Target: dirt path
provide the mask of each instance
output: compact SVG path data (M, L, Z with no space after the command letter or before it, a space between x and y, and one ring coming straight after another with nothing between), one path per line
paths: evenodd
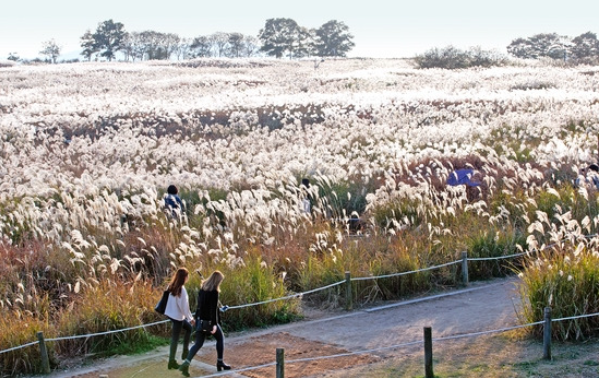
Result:
M499 329L517 324L516 308L519 304L519 297L515 289L516 277L472 284L467 288L414 300L389 303L380 306L346 312L341 310L329 312L313 311L306 314L306 319L298 322L257 331L251 331L227 335L225 360L239 371L226 376L243 377L275 377L275 366L269 366L258 369L245 369L274 363L276 359L276 348L285 348L285 377L316 377L339 370L375 362L400 354L413 353L422 349L422 344L393 348L379 349L422 340L424 327L432 327L433 338ZM85 378L98 378L102 373L110 378L157 377L181 377L180 372L166 369L168 348L161 348L154 352L139 356L113 358L98 362L89 368L53 373L50 378L80 377ZM198 354L189 372L196 377L216 374L214 342L209 340ZM334 358L293 362L289 361L333 355L342 355ZM363 351L371 351L367 353L351 354Z

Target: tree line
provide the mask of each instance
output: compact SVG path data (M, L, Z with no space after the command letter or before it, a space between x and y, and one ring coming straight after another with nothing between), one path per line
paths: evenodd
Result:
M99 23L95 31L87 30L80 39L81 54L86 61L104 59L110 61L116 59L117 53L121 53L126 61L184 59L203 57L227 57L232 58L266 56L296 58L316 56L321 57L345 57L354 46L353 37L345 23L333 19L317 28L306 28L289 18L273 18L267 20L256 37L235 32L219 32L209 35L203 35L193 38L182 38L174 33L165 33L149 30L138 32L127 32L123 23L113 21L112 19ZM56 63L62 48L52 39L44 43L40 52L49 62ZM19 60L17 53L10 53L8 60Z
M599 41L596 34L591 32L587 32L575 37L561 36L556 33L541 33L525 38L518 38L512 41L507 47L508 54L514 57L524 59L547 59L573 65L584 64L599 64ZM484 50L478 46L465 50L459 49L453 46L446 47L430 49L414 58L415 65L419 68L435 68L456 69L472 67L487 67L505 65L509 59L506 55L492 50Z
M518 38L512 41L507 47L508 53L519 58L530 59L551 58L549 59L569 61L576 64L593 64L599 62L599 41L596 34L589 31L573 38L566 36L561 36L556 33L545 33L537 34L527 38Z

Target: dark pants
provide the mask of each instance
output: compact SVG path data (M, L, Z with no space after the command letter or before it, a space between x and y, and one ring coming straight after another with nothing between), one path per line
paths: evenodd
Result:
M196 354L203 345L205 339L209 334L205 333L200 330L197 330L195 338L195 342L190 351L187 360L191 361ZM220 326L217 323L217 330L213 335L216 341L217 359L222 361L224 353L224 335Z
M191 336L192 329L192 325L186 320L181 321L170 318L172 325L172 333L170 345L169 361L175 361L176 357L176 353L180 336L181 330L184 330L183 349L184 351L189 349L189 345Z

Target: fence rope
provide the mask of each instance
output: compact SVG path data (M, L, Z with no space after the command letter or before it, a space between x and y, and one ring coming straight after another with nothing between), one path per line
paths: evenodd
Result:
M556 322L561 321L571 320L590 317L599 316L599 313L594 313L592 314L584 314L575 316L560 318L556 319L552 319L552 322Z
M122 329L108 331L90 334L82 335L69 336L53 338L46 339L46 342L51 342L76 339L82 338L86 338L105 335L132 330L149 327L160 324L169 322L171 320L163 320L157 322L139 325L140 326L135 326Z
M6 353L17 350L25 348L30 346L35 345L39 343L39 341L34 341L36 342L32 342L22 345L13 347L5 350L1 350L0 353L1 354Z
M492 257L472 258L467 258L468 261L480 261L497 260L510 258L523 256L527 254L523 252L524 253L519 253L515 254L502 256L496 257Z
M384 278L395 277L415 273L422 272L445 267L461 263L461 259L457 261L449 262L444 264L433 266L426 268L406 272L402 272L384 275L375 276L359 277L351 278L350 281L360 281L378 279Z
M302 297L306 295L327 289L343 284L346 281L341 281L322 287L290 295L283 297L275 298L268 300L241 305L233 306L228 307L227 310L232 309L237 309L255 306L269 303L277 301L285 300L293 298Z

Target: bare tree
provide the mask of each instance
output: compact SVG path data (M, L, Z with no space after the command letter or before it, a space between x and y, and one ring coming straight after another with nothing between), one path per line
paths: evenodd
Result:
M169 60L171 58L172 54L176 52L179 48L179 44L181 43L181 38L176 34L172 33L168 33L163 35L162 42L162 46L164 49L165 59Z
M243 50L244 52L244 56L249 57L258 56L261 48L260 42L257 37L251 36L244 36L244 38L243 42L244 46Z
M189 38L181 38L181 39L176 48L174 51L175 57L176 55L177 60L186 59L191 55L191 46L193 42L193 40Z
M57 57L61 55L60 54L62 47L57 44L54 39L52 39L43 43L41 52L39 53L45 56L54 64L56 64Z
M211 42L214 53L215 56L220 57L226 56L227 51L229 43L229 37L228 33L222 32L216 32L209 37Z

